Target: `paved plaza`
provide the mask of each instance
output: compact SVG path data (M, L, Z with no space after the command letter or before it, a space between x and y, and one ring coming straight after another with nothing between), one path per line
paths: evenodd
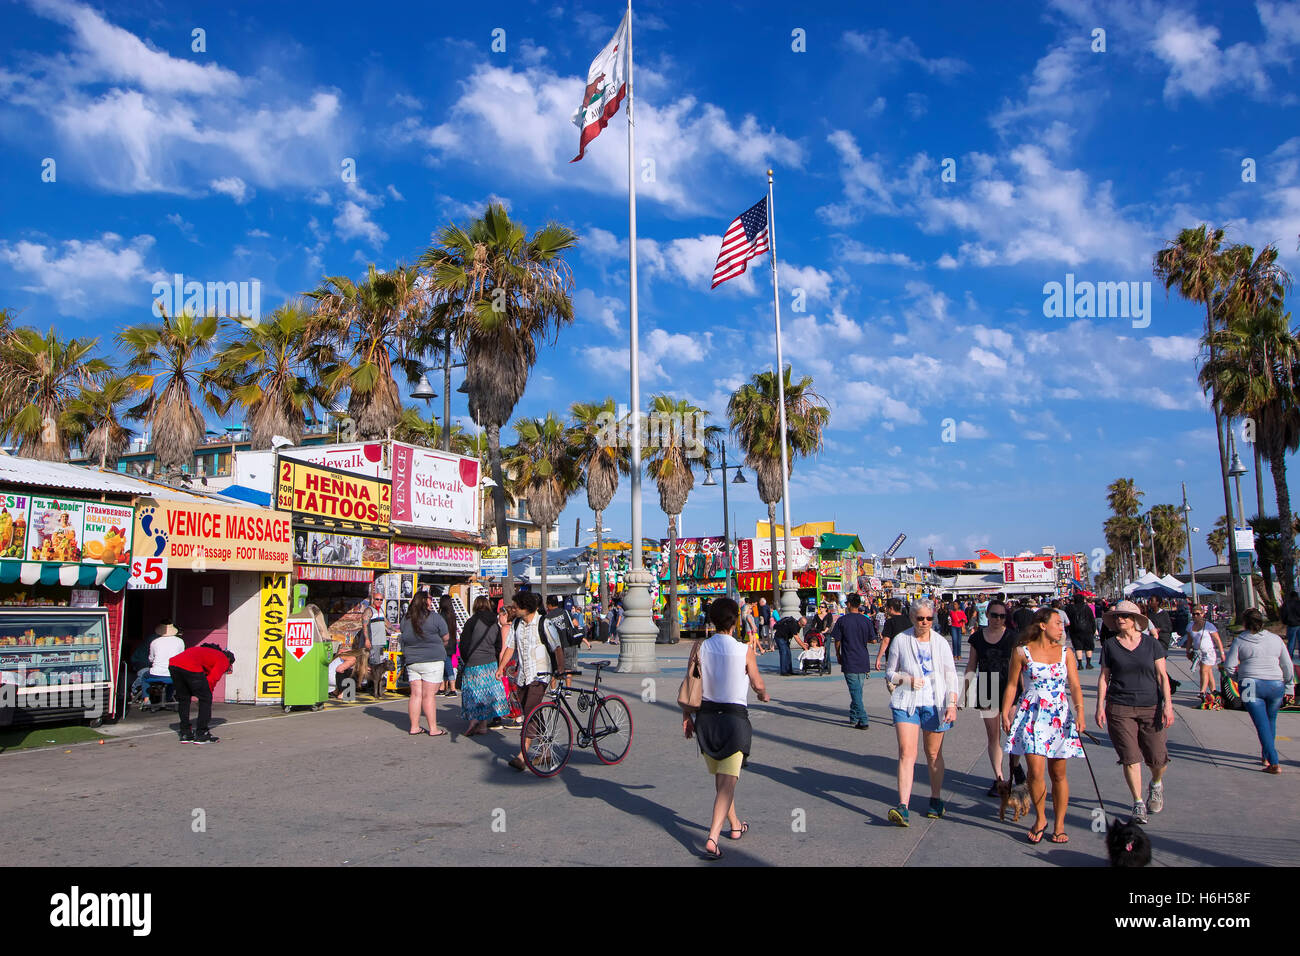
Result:
M110 741L0 755L0 812L10 845L21 844L25 862L38 865L496 865L507 864L1101 866L1105 864L1102 838L1089 829L1096 798L1083 760L1070 761L1069 845L1027 844L1024 826L998 822L996 800L984 796L990 776L980 718L965 710L945 740L947 817L937 821L924 818L928 786L924 764L918 766L910 829L892 827L883 816L895 799L896 747L884 682L875 672L865 692L872 728L858 731L847 725L848 694L842 677L778 677L774 653L759 659L773 702L753 705L754 753L739 782L737 806L751 829L741 842L722 841L726 859L716 864L699 860L714 788L694 743L683 740L675 699L690 644L657 648L663 669L659 675L612 675L602 683L628 700L636 727L628 758L619 766L602 766L591 750L577 750L559 777L545 781L505 766L518 744L517 732L464 738L458 701L440 705L440 723L452 732L447 738L407 737L406 697L334 706L320 713L218 704L218 745L195 747L177 743L175 713L133 716L112 728ZM1169 745L1174 760L1167 778L1167 806L1148 826L1156 866L1289 865L1300 855L1300 821L1290 810L1299 794L1300 714L1280 716L1281 777L1258 772L1258 740L1244 712L1193 710L1187 661L1174 652L1170 674L1182 683ZM1109 808L1126 815L1131 805L1112 750L1090 745L1092 763ZM1098 671L1081 671L1091 717ZM598 646L582 653L583 662L615 658L617 649Z

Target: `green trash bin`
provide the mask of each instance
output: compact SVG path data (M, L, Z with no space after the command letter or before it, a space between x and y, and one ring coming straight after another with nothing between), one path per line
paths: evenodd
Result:
M283 705L286 712L295 706L310 706L317 711L322 710L328 695L328 670L333 647L329 632L320 618L305 608L291 614L286 625Z

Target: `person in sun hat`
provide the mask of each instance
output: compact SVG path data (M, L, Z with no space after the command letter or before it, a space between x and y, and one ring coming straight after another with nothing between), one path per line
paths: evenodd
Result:
M1099 727L1106 729L1122 764L1124 775L1134 801L1133 820L1140 824L1148 823L1148 813L1160 813L1164 804L1164 777L1169 759L1167 748L1167 729L1174 717L1164 642L1147 632L1151 622L1135 603L1126 600L1119 602L1104 615L1104 627L1115 634L1103 643L1100 660L1101 672L1098 680L1096 718ZM1141 769L1143 762L1151 770L1151 781L1146 800L1141 799Z

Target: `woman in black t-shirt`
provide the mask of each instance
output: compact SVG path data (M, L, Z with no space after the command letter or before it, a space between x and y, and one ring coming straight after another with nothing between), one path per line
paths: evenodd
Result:
M976 629L968 639L970 651L965 673L966 689L966 706L974 706L983 720L988 742L988 756L994 772L994 780L986 795L997 796L998 784L1003 780L1002 767L1002 734L1000 710L1002 695L1007 683L1011 655L1015 642L1015 633L1007 627L1007 610L1005 604L995 601L989 604L986 610L988 625ZM1019 770L1018 761L1013 754L1013 771ZM978 674L976 679L971 678L972 673Z
M1097 724L1107 731L1123 766L1124 775L1134 800L1133 820L1145 825L1148 812L1160 812L1164 804L1163 776L1169 760L1166 743L1166 729L1175 719L1166 664L1166 649L1160 641L1145 633L1150 621L1132 601L1121 601L1104 616L1104 625L1117 634L1104 643L1100 659L1101 671L1098 683ZM1151 770L1151 781L1146 800L1141 799L1141 768L1144 761Z

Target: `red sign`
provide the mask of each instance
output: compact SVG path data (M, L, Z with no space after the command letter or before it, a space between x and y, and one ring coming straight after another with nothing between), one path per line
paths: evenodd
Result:
M311 649L314 639L314 621L307 620L288 621L285 642L287 652L297 660L301 660Z

